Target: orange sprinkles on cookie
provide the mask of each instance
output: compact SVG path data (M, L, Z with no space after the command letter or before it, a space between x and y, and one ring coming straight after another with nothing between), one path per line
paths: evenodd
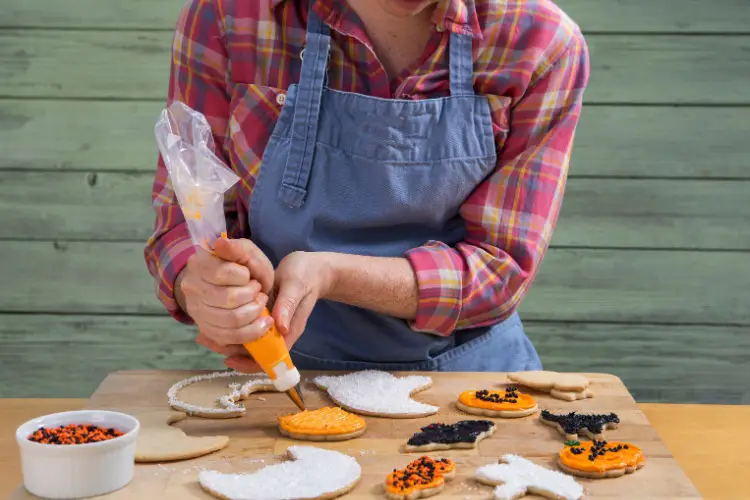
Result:
M51 427L47 428L43 427L28 436L28 440L43 444L67 445L84 444L105 441L122 436L123 432L113 428L108 428L87 424L70 424L65 426Z
M315 410L306 410L290 415L279 417L280 427L287 432L291 434L316 435L322 435L326 436L335 435L350 434L364 430L366 426L365 420L358 416L348 412L339 407L325 407Z
M537 404L534 398L530 395L518 392L516 387L507 387L505 391L489 390L465 391L459 395L459 402L468 407L484 409L494 411L523 411L533 409Z
M638 468L645 460L643 453L637 446L627 443L600 441L585 441L573 446L567 446L559 452L559 462L568 468L583 472L601 473L609 471L630 468Z
M440 488L445 484L446 478L452 477L455 473L455 464L452 460L445 458L434 460L427 456L423 456L418 459L408 464L406 468L398 470L394 469L392 473L387 476L385 484L386 490L390 495L399 496L409 496L417 490L431 490L436 488Z

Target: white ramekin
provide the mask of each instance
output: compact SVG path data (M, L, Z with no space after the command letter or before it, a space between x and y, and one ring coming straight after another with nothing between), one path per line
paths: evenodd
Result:
M16 432L16 438L20 451L24 486L31 493L40 497L52 499L76 499L105 494L123 488L132 480L134 472L135 446L140 425L137 419L124 413L96 410L83 410L52 414L33 419L21 425ZM108 441L73 445L42 444L28 440L28 436L42 427L53 427L68 424L87 424L116 428L126 434Z

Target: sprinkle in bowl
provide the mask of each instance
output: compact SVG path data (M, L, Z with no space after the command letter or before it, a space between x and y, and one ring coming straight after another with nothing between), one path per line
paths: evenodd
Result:
M105 494L125 487L133 478L135 463L135 447L140 425L137 419L124 413L99 410L79 410L52 414L32 419L17 428L16 439L20 452L24 486L30 493L40 497L52 499L66 499L83 498Z

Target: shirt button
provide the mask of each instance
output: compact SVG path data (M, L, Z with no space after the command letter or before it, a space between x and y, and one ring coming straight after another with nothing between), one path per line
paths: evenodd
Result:
M444 32L446 28L442 25L437 25L436 27L436 31L440 32Z
M284 94L278 94L276 98L276 100L277 104L282 105L284 104L286 99L286 95Z

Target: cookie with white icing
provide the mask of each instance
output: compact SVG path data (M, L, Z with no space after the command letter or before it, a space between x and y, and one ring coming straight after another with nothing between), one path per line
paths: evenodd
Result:
M413 399L412 395L431 386L432 378L425 376L415 376L397 377L387 372L371 370L367 370L336 376L319 376L314 379L314 383L320 388L326 390L331 398L340 406L350 411L364 415L389 417L394 418L413 418L435 414L439 411L439 407L419 402Z
M499 463L479 467L475 473L475 477L479 482L496 487L494 493L494 500L513 500L523 497L528 494L535 494L549 499L560 500L578 500L584 497L583 487L572 477L562 473L545 468L517 455L503 455Z
M192 416L197 416L205 418L231 418L238 417L244 414L247 409L239 402L247 398L255 392L276 391L272 381L266 376L262 374L248 374L231 371L221 371L190 377L179 381L169 388L167 395L169 404L172 408Z
M226 500L273 500L314 499L321 500L335 498L348 492L357 484L361 476L361 467L353 457L336 451L308 446L291 446L286 451L291 460L281 463L265 467L255 472L243 474L227 474L214 471L200 471L198 479L201 487L213 496Z
M127 412L139 420L140 430L136 441L135 462L142 463L171 461L191 459L209 454L224 448L229 444L229 436L188 436L180 429L170 425L188 418L186 413L168 410L143 411Z

